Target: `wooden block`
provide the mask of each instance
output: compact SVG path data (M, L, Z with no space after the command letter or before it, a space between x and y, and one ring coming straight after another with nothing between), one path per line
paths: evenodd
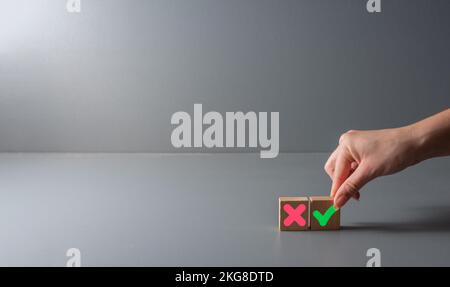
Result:
M279 197L279 229L282 231L294 231L309 230L309 201L307 197Z
M340 229L340 210L335 210L333 204L333 198L326 196L313 196L309 197L310 205L310 224L311 230L335 230Z

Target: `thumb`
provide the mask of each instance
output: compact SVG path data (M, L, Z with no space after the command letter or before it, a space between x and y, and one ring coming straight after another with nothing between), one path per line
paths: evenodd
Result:
M334 205L336 208L340 208L352 197L359 197L359 191L366 183L370 181L368 170L364 164L360 164L355 170L344 182L337 191L334 200Z

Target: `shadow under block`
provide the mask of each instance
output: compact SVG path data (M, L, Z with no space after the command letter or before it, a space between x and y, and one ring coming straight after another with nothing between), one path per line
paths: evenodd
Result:
M336 230L340 229L340 210L335 210L333 203L333 198L326 196L313 196L309 197L310 205L310 224L311 230Z
M294 231L309 230L309 201L307 197L279 197L279 229L282 231Z

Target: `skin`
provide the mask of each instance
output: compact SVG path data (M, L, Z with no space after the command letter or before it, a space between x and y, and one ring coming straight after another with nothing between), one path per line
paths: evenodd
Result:
M403 127L388 129L363 131L351 130L341 135L338 146L330 156L325 165L325 170L332 180L332 184L330 196L334 199L334 208L342 208L351 197L359 201L360 195L360 190L365 184L378 177L396 173L408 167L430 158L450 155L450 108L444 111L413 124Z

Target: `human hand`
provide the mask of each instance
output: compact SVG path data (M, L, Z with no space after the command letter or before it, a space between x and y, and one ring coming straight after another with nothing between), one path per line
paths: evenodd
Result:
M336 208L340 208L352 197L359 200L360 196L359 190L367 183L377 177L392 174L404 169L418 161L415 157L416 142L413 138L410 126L401 128L366 131L361 131L351 130L343 134L340 138L338 147L331 155L325 165L325 170L332 180L331 197L334 197L334 204Z

